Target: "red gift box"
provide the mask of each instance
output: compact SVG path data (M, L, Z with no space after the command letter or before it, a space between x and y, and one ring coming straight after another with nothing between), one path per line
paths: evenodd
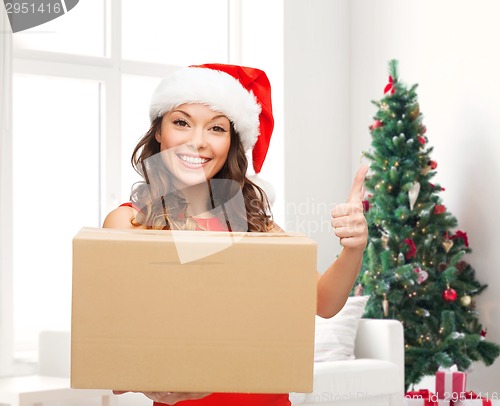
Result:
M451 402L448 400L437 399L437 396L432 392L426 389L421 389L417 391L410 391L406 393L404 399L403 406L450 406Z
M412 406L410 405L417 404L423 406L437 406L437 400L436 395L429 391L425 389L419 389L421 390L407 392L405 395L405 400L404 404L407 406Z
M456 366L454 366L449 369L443 370L439 370L436 374L436 381L435 390L436 394L439 399L456 400L460 400L463 396L465 392L466 388L466 373L457 370Z

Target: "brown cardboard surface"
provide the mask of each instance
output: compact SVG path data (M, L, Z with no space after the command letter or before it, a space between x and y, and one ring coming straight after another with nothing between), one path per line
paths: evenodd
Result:
M312 392L314 331L314 318L316 310L316 243L305 236L281 234L134 230L82 229L73 240L73 293L72 316L71 382L72 388L87 388L144 391L178 391L272 393ZM200 252L211 253L201 257Z

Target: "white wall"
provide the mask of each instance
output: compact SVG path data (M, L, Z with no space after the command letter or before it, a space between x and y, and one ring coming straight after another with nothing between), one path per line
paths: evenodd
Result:
M345 0L316 0L312 1L296 0L285 0L284 29L285 137L285 206L287 231L294 231L306 233L318 242L319 258L319 271L324 271L341 249L338 241L330 230L329 213L334 204L345 202L352 182L349 175L350 167L349 107L349 18L349 2Z
M319 243L319 265L321 270L334 258L339 248L327 228L324 206L345 201L355 168L359 165L361 151L370 148L369 125L376 110L370 101L381 98L388 78L387 62L394 57L400 61L400 78L408 84L419 83L418 94L430 144L435 147L432 157L438 164L436 180L447 189L442 195L445 205L457 218L460 230L467 231L473 253L466 258L476 270L478 279L490 287L476 299L481 321L488 330L487 339L500 343L500 274L497 270L500 258L497 242L500 226L496 205L500 200L499 180L500 163L497 157L500 151L500 26L497 22L500 11L500 3L496 0L442 0L438 1L366 0L286 0L284 26L285 78L285 190L287 229L306 232ZM478 363L468 378L468 389L499 394L500 359L489 369ZM324 214L322 223L318 223L318 213Z
M498 44L500 36L500 2L493 0L466 1L462 0L422 0L415 2L396 0L353 0L351 12L351 109L352 161L353 168L360 160L355 151L370 148L370 137L367 129L376 110L369 100L381 99L388 78L387 61L393 58L400 60L400 79L409 84L418 83L420 109L423 114L430 145L435 147L432 157L438 164L436 179L446 190L442 195L445 206L457 217L459 229L467 231L473 253L465 257L476 270L477 279L489 285L488 289L478 297L477 304L481 321L488 330L487 339L500 343L500 274L498 270L500 251L497 244L500 227L497 205L500 200L499 180L500 164L498 157L500 150L500 51ZM490 369L478 364L470 375L467 386L470 390L496 392L500 397L500 359Z

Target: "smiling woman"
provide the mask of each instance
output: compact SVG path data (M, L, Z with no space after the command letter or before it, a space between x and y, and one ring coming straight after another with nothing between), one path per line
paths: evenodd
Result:
M162 80L153 94L150 105L151 128L141 139L133 152L132 163L143 180L134 186L130 200L108 214L104 222L104 228L140 228L166 230L239 231L281 233L282 229L273 222L270 206L264 191L247 177L248 161L245 152L251 152L253 169L259 173L265 160L274 125L271 103L271 87L265 73L259 69L225 64L208 64L180 69ZM317 295L317 314L323 317L331 317L342 308L358 273L367 239L367 230L361 201L362 187L367 168L360 168L355 178L347 203L338 206L331 211L331 224L344 249L337 259L322 275L318 275ZM158 404L213 405L290 406L289 394L175 393L166 392L143 392ZM170 382L164 382L167 390Z
M144 179L133 190L130 203L125 204L112 211L104 220L104 227L118 228L189 229L217 231L270 231L276 227L271 219L269 203L263 190L247 178L248 161L244 151L252 149L254 170L259 173L265 158L274 123L272 113L269 82L264 72L257 69L219 64L185 68L164 79L155 90L150 107L151 127L135 148L133 155L133 164ZM152 400L166 404L183 403L201 405L246 405L285 406L290 404L287 394L231 394L144 392ZM240 200L233 198L238 193L244 197ZM224 187L228 180L233 187ZM232 221L231 214L236 216L236 221Z

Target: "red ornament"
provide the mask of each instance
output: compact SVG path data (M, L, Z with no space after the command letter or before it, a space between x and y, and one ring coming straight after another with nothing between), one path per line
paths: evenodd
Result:
M480 333L481 337L486 337L487 331L487 329L482 329Z
M384 90L384 94L390 91L391 94L393 94L395 93L394 82L392 76L389 76L389 83L385 86Z
M457 298L457 293L453 288L449 288L449 287L444 291L442 296L445 301L450 302L454 302Z
M368 212L370 208L370 202L368 200L364 200L362 201L363 207L364 212Z
M436 187L433 183L429 182L430 187L434 189ZM445 188L440 186L440 191L444 191L446 190Z
M445 213L446 209L447 208L443 205L435 205L434 210L434 214L438 215L441 214Z
M372 131L378 128L383 126L383 122L379 120L375 120L372 125L369 126L370 131Z
M416 246L413 240L411 239L405 239L404 242L405 243L408 245L408 249L405 255L407 260L408 259L415 258L416 256Z
M426 142L426 141L425 137L421 136L419 136L418 139L418 140L423 146Z
M438 165L436 161L432 160L431 159L428 163L430 166L432 170L436 169Z
M469 243L467 235L467 233L460 230L459 230L450 238L455 239L459 238L463 239L464 243L466 247L469 247Z

